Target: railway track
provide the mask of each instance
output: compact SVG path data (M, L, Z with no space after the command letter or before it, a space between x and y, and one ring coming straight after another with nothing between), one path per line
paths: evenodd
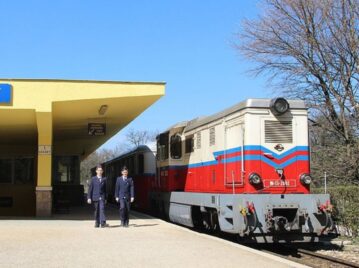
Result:
M297 246L293 245L283 244L242 244L249 247L293 261L302 264L306 265L310 267L319 268L359 268L359 263L352 262L347 260L330 256L315 252L317 250L325 249L328 250L339 250L341 246L333 245L324 245L320 243L315 245L311 244L297 244ZM238 243L238 238L234 235L220 232L214 233L208 232L203 230L191 229L206 235L214 236L231 242Z
M307 250L305 245L301 245L301 248L289 245L277 245L271 248L266 246L262 247L254 246L254 248L272 254L294 261L303 264L316 268L337 268L348 267L359 268L359 264L346 260L326 255L313 251L313 246L308 246ZM319 249L317 245L315 249Z
M322 254L314 252L304 249L297 249L298 253L301 255L303 255L311 257L317 259L323 260L323 264L324 264L328 265L324 267L348 267L359 268L359 264L345 260L336 258ZM323 266L318 266L321 267Z
M341 246L333 245L325 245L318 243L317 245L309 244L297 244L297 246L293 245L283 244L242 244L249 247L293 261L302 264L306 265L310 267L319 268L359 268L359 263L352 262L347 260L330 256L315 252L317 250L339 250ZM238 240L236 236L224 233L209 233L205 231L195 230L201 233L220 238L231 242L238 243Z

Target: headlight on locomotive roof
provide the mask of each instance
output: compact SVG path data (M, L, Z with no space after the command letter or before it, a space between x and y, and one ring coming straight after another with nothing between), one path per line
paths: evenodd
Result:
M288 111L290 107L289 108L289 104L286 99L282 98L274 98L276 99L272 99L270 103L270 108L273 114L276 115L281 115Z
M261 183L261 179L260 175L259 175L256 173L252 173L251 175L250 173L249 180L252 185L259 185Z
M312 179L310 175L305 173L305 174L300 175L300 180L303 185L309 185L312 181Z

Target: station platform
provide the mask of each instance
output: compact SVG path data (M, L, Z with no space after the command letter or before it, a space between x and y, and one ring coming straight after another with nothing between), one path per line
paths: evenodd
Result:
M0 218L0 267L197 267L291 267L308 267L219 238L213 237L136 212L131 213L130 224L129 228L120 227L118 210L114 207L108 206L106 211L108 228L94 228L92 205L83 207L72 208L68 214L55 214L50 218L45 219L33 218Z

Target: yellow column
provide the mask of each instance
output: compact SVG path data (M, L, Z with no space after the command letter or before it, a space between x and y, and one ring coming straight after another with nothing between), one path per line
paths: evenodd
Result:
M38 133L38 146L37 169L37 176L36 199L36 215L40 217L47 216L51 216L52 204L52 188L51 184L52 172L52 112L36 112L36 117Z

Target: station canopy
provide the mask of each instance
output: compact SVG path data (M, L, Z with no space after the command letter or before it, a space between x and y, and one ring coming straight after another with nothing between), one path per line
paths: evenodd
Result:
M52 152L56 154L79 155L83 158L91 153L138 116L151 105L164 95L165 83L98 81L68 80L20 79L0 79L0 145L4 147L13 145L32 146L37 146L39 139L38 134L51 136L52 144ZM51 123L42 123L46 121Z

